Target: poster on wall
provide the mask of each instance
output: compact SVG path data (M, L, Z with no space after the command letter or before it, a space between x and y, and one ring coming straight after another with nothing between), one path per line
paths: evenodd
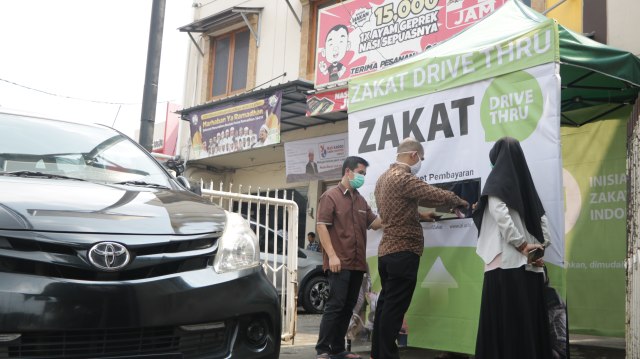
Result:
M180 110L181 106L173 103L167 103L166 108L166 120L162 122L156 122L154 126L154 132L152 146L152 152L156 153L160 153L171 156L175 156L178 133L178 129L180 124L180 116L177 112Z
M340 178L343 161L347 157L348 153L347 133L339 134L288 142L285 143L285 151L286 177L287 183L314 180L335 180Z
M198 159L236 152L274 144L280 143L280 122L282 95L281 90L261 98L254 98L228 105L218 106L192 112L188 114L191 132L190 160Z
M413 56L447 39L490 14L502 5L504 0L354 0L337 4L320 10L318 22L315 82L316 88L342 83L353 77L381 70Z
M306 116L314 116L337 111L347 111L348 93L348 88L340 88L342 89L333 90L312 95L307 96L307 107Z

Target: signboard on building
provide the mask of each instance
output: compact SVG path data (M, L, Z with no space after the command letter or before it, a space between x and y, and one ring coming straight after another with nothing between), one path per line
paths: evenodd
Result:
M413 56L451 37L491 13L503 4L505 0L353 0L322 9L319 14L317 40L315 84L316 88L322 88L328 85L346 82L349 78L380 70Z
M280 142L280 122L282 95L281 90L266 96L262 98L252 98L232 104L226 104L192 112L188 114L191 132L191 138L190 159L198 159L236 152L278 143Z
M180 105L172 103L166 103L166 117L164 122L156 122L154 126L154 130L152 148L152 152L166 154L164 155L175 156L176 154L176 148L180 119L180 115L176 112L180 110Z
M546 215L552 245L546 249L544 259L555 287L561 291L564 284L564 197L560 135L560 66L557 62L559 51L555 24L551 19L526 22L526 13L511 2L497 12L503 16L494 23L477 24L478 33L466 32L424 54L440 52L441 56L421 56L394 68L348 81L350 88L348 130L351 155L358 155L368 160L367 179L359 191L368 201L373 211L378 211L375 194L376 179L396 160L397 149L402 138L413 137L424 145L425 161L415 176L426 183L453 191L471 203L476 203L492 169L489 153L496 141L505 136L517 138L520 142ZM478 231L467 209L466 218L446 218L449 207L425 209L443 213L442 220L423 224L424 248L412 304L405 316L409 328L408 345L464 353L474 353L485 263L476 253ZM378 248L382 237L381 231L370 231L367 236L367 256L371 272L376 274ZM530 44L532 50L510 57L504 49L526 48ZM509 20L523 23L518 30L501 31ZM372 276L373 289L379 288L380 279ZM489 29L495 29L495 38L488 37ZM380 78L385 78L385 87L380 86Z
M345 88L314 94L307 97L307 107L306 116L313 116L338 111L347 111L348 95L348 88Z
M287 142L285 144L285 152L286 174L287 183L314 180L333 180L341 178L342 165L348 154L348 150L347 133Z

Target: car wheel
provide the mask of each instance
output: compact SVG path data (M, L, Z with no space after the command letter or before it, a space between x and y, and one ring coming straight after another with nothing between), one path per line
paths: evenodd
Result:
M324 307L329 294L329 286L327 278L323 276L317 276L310 279L306 285L303 292L302 305L306 312L314 314L319 314L323 313Z

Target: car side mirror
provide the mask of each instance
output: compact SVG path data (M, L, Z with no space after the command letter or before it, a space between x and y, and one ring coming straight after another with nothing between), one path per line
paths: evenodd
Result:
M189 181L186 177L182 176L177 176L176 179L178 183L186 189L191 191L192 189L191 185Z

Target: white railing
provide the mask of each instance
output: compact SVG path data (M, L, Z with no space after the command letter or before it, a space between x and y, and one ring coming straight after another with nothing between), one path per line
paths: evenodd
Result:
M251 194L251 186L246 193L242 193L242 185L239 186L237 192L232 191L234 185L230 184L225 192L222 183L215 189L212 181L207 188L201 181L201 194L226 210L239 213L250 222L260 241L261 258L265 272L270 280L279 291L281 306L282 330L281 337L282 341L294 341L296 327L298 282L297 278L298 256L298 220L299 210L297 204L292 200L268 197L269 189L263 194L259 188L255 194ZM286 198L287 192L282 190L283 197ZM274 197L279 197L277 189Z

